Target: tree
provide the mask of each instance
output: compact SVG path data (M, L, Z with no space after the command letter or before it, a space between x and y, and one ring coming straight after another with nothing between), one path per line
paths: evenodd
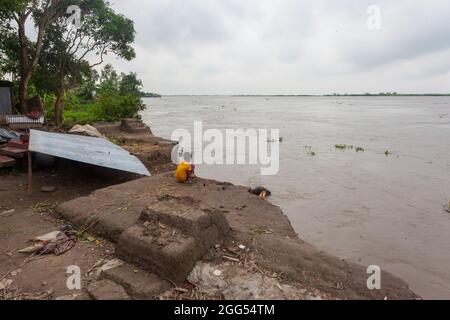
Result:
M77 5L82 15L78 25L74 28L66 24L67 20L63 17L56 19L49 27L47 35L49 49L54 55L54 59L51 60L56 70L56 78L58 82L56 92L55 112L57 125L61 123L62 119L63 103L62 98L66 89L76 85L78 80L83 78L83 68L92 68L103 63L105 55L110 53L130 61L135 57L135 52L131 45L134 41L135 33L133 21L113 11L105 0L79 0L70 2ZM89 57L94 60L93 54L97 59L90 64L85 60ZM47 59L45 63L50 63Z
M132 72L128 74L121 73L121 79L119 87L119 90L121 94L133 94L139 96L143 95L141 91L142 87L142 81L137 78L137 74Z
M62 14L62 7L66 1L62 0L3 0L4 4L0 7L0 16L1 24L11 26L13 22L17 23L14 29L17 33L19 50L18 54L20 83L19 81L19 95L20 111L25 113L28 86L32 76L38 65L43 45L45 34L48 27L58 16ZM26 32L26 25L29 20L30 16L33 18L37 34L35 42L30 41Z

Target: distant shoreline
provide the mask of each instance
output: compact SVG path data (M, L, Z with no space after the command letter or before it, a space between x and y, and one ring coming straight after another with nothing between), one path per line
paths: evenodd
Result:
M231 95L223 94L171 94L155 96L142 96L145 98L158 98L166 96L185 97L205 96L210 97L272 97L450 97L450 93L448 94L330 94L316 95L312 94L308 95L294 94L290 95L286 94L287 95L278 94L280 95L272 94L263 95L241 94L229 94Z

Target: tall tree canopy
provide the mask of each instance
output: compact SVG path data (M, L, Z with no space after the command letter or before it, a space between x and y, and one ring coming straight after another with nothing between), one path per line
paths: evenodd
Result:
M135 35L134 25L133 21L115 12L106 0L3 0L7 3L0 8L0 28L5 31L5 37L0 40L0 55L5 56L0 64L0 68L6 72L11 72L20 77L19 88L19 99L22 113L24 110L29 82L32 78L36 83L48 90L52 90L56 95L55 111L57 123L60 123L62 116L62 99L65 90L75 87L83 78L91 73L89 69L102 63L106 55L111 53L123 59L130 60L136 56L132 45ZM33 20L37 35L33 41L29 39L25 31L26 23L29 19Z

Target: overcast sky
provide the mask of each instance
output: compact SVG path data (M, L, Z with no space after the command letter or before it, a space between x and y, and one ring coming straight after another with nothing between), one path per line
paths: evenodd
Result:
M380 92L384 91L411 92L450 92L450 0L389 0L385 1L347 0L111 0L114 8L133 20L137 32L135 46L137 57L134 61L127 62L108 57L119 72L135 71L144 82L145 90L165 94L302 94ZM376 13L368 14L367 9L372 5L378 5L381 13L380 29L375 29L378 25Z

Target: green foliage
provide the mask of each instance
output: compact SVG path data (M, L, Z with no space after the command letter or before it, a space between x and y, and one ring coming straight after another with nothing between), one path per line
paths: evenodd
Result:
M117 92L106 91L102 93L96 102L98 115L100 118L106 121L112 121L119 120L124 118L133 117L137 116L138 111L143 110L143 105L140 97L132 94L121 94Z
M131 117L136 117L139 111L143 110L144 106L141 98L140 89L141 82L134 73L117 75L113 67L109 64L104 67L101 73L100 84L94 88L99 92L94 101L87 103L83 103L83 96L79 94L66 94L64 99L66 104L64 113L65 125L70 126L76 124L87 124L100 121L115 121Z

